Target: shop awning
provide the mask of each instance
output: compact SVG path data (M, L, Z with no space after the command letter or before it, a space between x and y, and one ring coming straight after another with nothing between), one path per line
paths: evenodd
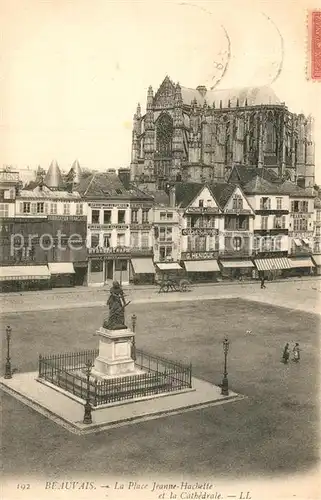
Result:
M216 260L201 260L197 261L184 261L184 265L187 272L219 272L220 270L218 264Z
M285 257L279 258L259 259L255 259L255 264L258 270L261 271L281 270L284 269L291 269L292 267L291 263L289 259Z
M131 261L134 271L135 274L155 274L155 268L153 263L152 258L132 258Z
M321 254L317 254L312 256L314 262L316 266L321 266Z
M47 266L5 266L0 268L0 281L8 281L37 280L35 279L41 280L50 279L50 273Z
M157 267L161 270L167 271L174 270L182 270L182 267L177 263L173 262L167 263L157 263Z
M302 243L300 239L294 239L294 242L296 246L302 246Z
M232 260L230 261L221 261L222 266L225 268L254 268L254 263L253 265L252 261L246 260Z
M293 268L314 267L314 263L312 261L310 257L300 257L296 258L291 258L289 259L291 263L292 268Z
M309 246L310 244L310 243L309 239L304 239L302 240L304 244Z
M75 273L73 263L71 262L56 262L52 263L48 263L48 267L51 274L73 274Z

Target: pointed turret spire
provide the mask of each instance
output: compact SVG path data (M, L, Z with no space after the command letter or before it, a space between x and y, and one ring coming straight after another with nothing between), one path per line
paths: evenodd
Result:
M50 165L44 180L44 184L48 187L52 189L58 189L62 184L62 175L56 160L53 160Z
M149 86L147 96L147 110L151 109L152 108L153 100L153 91L152 86Z
M80 165L78 160L75 160L73 163L71 168L68 174L67 175L68 179L70 176L70 180L72 180L74 184L78 184L80 182L82 175L82 173Z

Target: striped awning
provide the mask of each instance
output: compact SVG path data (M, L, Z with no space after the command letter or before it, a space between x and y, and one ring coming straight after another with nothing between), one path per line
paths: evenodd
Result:
M157 263L157 267L161 270L167 271L174 270L182 270L182 268L178 263L172 262L169 262L165 263Z
M310 257L299 257L295 258L291 258L289 259L291 263L292 268L293 268L314 267L314 263L312 261Z
M232 260L230 261L221 261L222 266L225 268L254 268L254 263L253 265L252 261L246 260Z
M213 259L214 260L208 260L188 261L184 261L184 265L187 272L219 272L220 270L217 261Z
M48 267L51 274L74 274L75 272L74 267L72 262L56 262L52 263L48 263Z
M36 280L44 280L50 278L50 273L47 266L43 266L39 265L40 266L8 266L0 267L0 281L13 281Z
M131 261L133 268L135 274L155 274L155 268L153 263L152 258L132 258Z
M285 257L281 257L279 258L257 259L255 259L255 265L259 271L270 271L274 270L291 269L292 267L291 263L289 259Z
M321 266L321 254L316 254L312 256L314 262L316 266Z

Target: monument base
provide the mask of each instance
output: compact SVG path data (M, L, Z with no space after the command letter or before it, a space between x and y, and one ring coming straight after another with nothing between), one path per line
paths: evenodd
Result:
M99 337L99 355L95 360L92 372L92 376L103 379L103 378L134 375L142 373L136 369L134 361L131 356L132 341L133 341L135 334L129 328L116 330L109 330L103 327L101 327L96 333Z

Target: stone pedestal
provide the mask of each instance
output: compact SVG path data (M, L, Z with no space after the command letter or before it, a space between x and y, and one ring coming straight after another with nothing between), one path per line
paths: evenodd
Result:
M118 330L109 330L102 327L95 332L99 337L99 354L95 361L92 373L93 376L105 378L122 376L123 375L134 375L138 372L135 367L134 361L131 357L131 350L132 340L135 334L130 328Z

